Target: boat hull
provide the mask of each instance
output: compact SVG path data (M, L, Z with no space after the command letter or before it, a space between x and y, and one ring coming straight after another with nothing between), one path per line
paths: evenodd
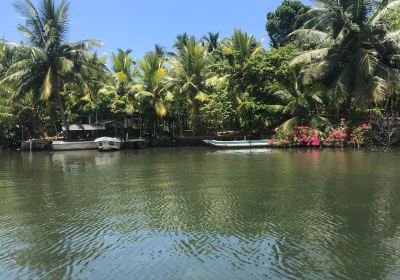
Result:
M53 141L52 146L52 150L57 151L77 150L90 150L97 149L97 142L93 141L78 141L74 142L62 141Z
M97 147L99 150L100 151L113 151L120 150L123 146L124 142L117 138L106 137L102 137L95 140L97 143Z
M226 148L224 149L233 148L260 148L267 147L271 146L269 141L267 140L252 140L232 141L226 141L208 140L204 140L204 142L213 147L220 148Z
M101 151L113 151L120 150L122 148L123 144L121 141L121 143L117 143L111 144L107 142L98 142L98 149Z

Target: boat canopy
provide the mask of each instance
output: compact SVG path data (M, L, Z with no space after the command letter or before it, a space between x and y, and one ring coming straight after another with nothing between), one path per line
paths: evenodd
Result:
M105 130L107 126L98 124L94 125L84 124L70 124L72 125L68 125L68 130L71 131L92 131ZM67 131L67 126L63 124L62 129L63 131Z

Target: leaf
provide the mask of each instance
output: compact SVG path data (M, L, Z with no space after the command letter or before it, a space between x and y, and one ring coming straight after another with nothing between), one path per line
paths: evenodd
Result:
M306 29L302 28L296 30L287 36L292 37L297 37L302 39L307 38L308 40L315 41L322 43L329 44L333 43L333 40L330 34L325 32L313 29Z
M48 70L44 80L43 84L41 88L41 100L45 100L45 101L49 99L51 94L53 85L52 86L51 75L51 66Z
M135 98L139 100L140 101L144 101L145 99L154 97L153 93L148 91L140 91L135 94Z
M268 112L275 113L282 113L284 111L285 107L284 105L265 105L264 107Z
M59 59L59 63L61 67L60 70L60 74L66 74L73 70L74 65L73 61L70 60L63 57L60 57Z
M308 64L315 61L320 60L326 57L330 48L322 48L320 49L303 52L296 56L290 63L291 67L292 66L303 63L306 64Z
M295 117L294 117L290 119L281 124L278 128L278 129L283 131L284 133L288 133L293 130L293 128L297 125L298 119Z
M128 115L132 115L134 112L134 105L132 104L127 104L126 108L126 112Z
M128 81L128 77L125 73L121 72L118 72L116 73L112 76L118 80L118 81L122 83L126 83Z
M160 101L155 104L155 110L157 115L161 118L165 117L167 113L167 109L164 103Z
M207 101L209 98L208 94L204 93L206 92L198 91L195 97L195 99L196 99L202 102Z
M174 95L173 93L168 91L169 92L166 92L165 96L165 100L171 102L174 100Z

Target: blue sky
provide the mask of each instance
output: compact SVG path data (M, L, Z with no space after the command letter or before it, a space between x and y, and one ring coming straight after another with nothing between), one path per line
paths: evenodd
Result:
M209 31L218 32L223 36L229 36L236 27L253 34L259 39L266 37L265 25L267 12L272 11L280 4L282 0L137 0L70 0L70 22L69 41L75 41L86 39L101 39L104 43L104 47L98 50L99 53L109 53L114 52L119 48L125 49L132 48L134 58L141 57L147 51L153 49L154 44L158 43L170 49L178 33L186 32L199 38ZM21 41L22 38L16 29L16 23L24 23L17 15L12 4L16 1L10 0L0 0L0 36L8 40ZM311 4L311 0L302 0L307 4Z

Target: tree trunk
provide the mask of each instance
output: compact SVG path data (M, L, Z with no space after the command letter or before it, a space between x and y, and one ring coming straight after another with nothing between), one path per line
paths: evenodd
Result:
M55 94L56 94L57 102L61 117L62 121L61 129L63 124L64 126L65 124L66 128L65 134L66 138L69 138L69 126L66 119L65 114L64 106L61 98L60 91L61 86L56 76L54 76L55 78L56 91Z
M200 107L197 101L198 100L194 100L193 102L192 115L192 124L193 134L194 136L198 136L201 131L201 125L199 119L199 115Z

